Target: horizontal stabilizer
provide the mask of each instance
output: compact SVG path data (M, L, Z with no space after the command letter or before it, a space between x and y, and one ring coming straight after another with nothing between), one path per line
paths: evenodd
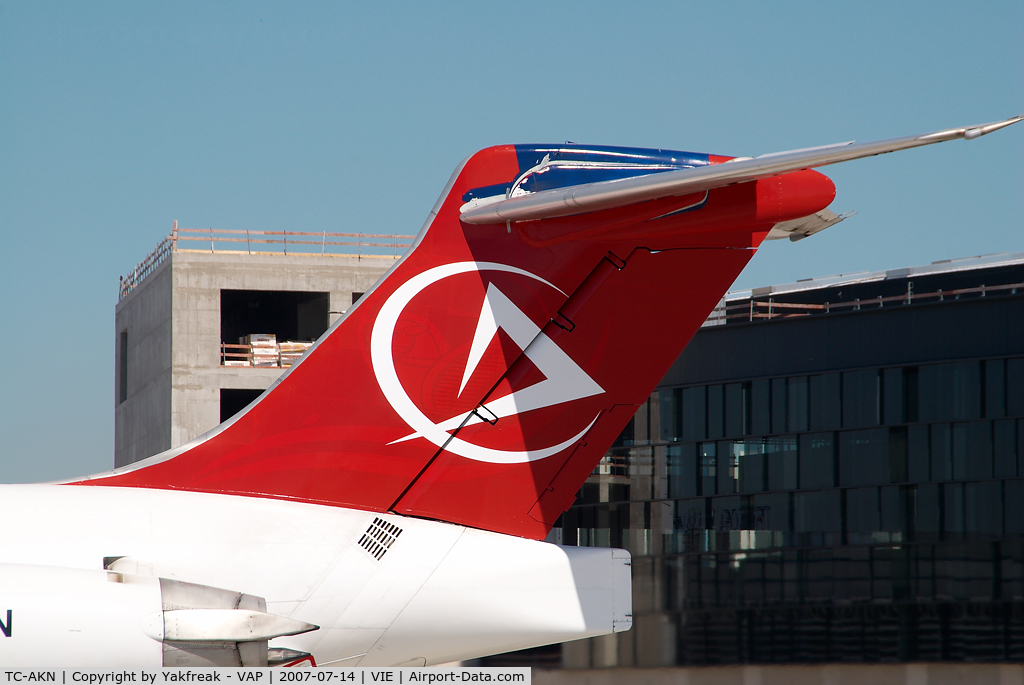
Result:
M1001 122L943 130L931 133L858 144L848 143L764 155L756 158L737 158L721 164L679 169L629 178L590 183L513 196L489 202L477 200L463 205L460 219L467 224L493 224L547 219L613 208L665 197L690 194L773 176L960 138L973 139L1021 121L1024 116L1017 116Z

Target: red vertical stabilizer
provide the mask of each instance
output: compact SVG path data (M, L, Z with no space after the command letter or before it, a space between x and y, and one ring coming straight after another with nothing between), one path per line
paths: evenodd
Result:
M459 221L462 206L544 189L653 174L722 160L688 153L585 147L500 146L477 152L458 170L410 252L249 409L196 441L121 470L84 480L76 484L177 489L285 499L424 517L532 538L543 538L609 447L746 264L773 224L823 209L831 200L829 180L809 170L683 196L668 197L573 216L495 225L472 225Z

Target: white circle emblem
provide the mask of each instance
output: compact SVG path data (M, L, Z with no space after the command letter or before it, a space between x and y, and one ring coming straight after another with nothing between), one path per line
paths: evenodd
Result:
M452 435L429 419L415 404L404 389L397 375L393 357L393 336L399 317L411 300L429 285L458 274L477 271L496 271L517 274L536 280L558 291L563 292L548 281L522 269L499 263L467 261L438 266L418 274L399 287L388 299L379 312L371 334L371 360L378 383L385 397L401 418L418 434L440 448L463 457L477 461L493 463L524 463L542 459L557 454L581 439L593 424L597 417L578 434L559 444L537 450L501 450L475 445Z

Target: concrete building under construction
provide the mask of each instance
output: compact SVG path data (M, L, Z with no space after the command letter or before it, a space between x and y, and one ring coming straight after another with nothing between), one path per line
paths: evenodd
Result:
M115 377L115 467L123 466L185 443L211 429L246 406L274 382L297 353L281 355L282 343L308 343L316 340L410 245L411 237L330 233L223 231L208 229L179 229L176 222L173 230L143 262L122 279L115 315L116 356ZM256 333L272 340L271 354L260 355L245 338ZM289 349L301 351L304 346L296 344Z

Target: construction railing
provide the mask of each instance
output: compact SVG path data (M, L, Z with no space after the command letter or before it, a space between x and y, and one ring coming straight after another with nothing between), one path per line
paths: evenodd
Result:
M905 293L888 297L862 298L836 303L827 302L819 304L783 302L771 297L766 300L757 300L753 298L727 304L724 318L727 323L731 322L765 320L799 317L810 315L883 308L887 306L902 305L931 301L955 300L965 296L984 297L988 295L1018 294L1018 290L1024 290L1024 282L993 286L983 285L969 288L921 293L914 292L911 286Z
M248 230L175 228L169 238L175 251L229 252L255 254L310 254L355 256L361 258L397 258L412 246L413 236L351 233L288 231L252 231Z
M415 236L403 235L294 231L268 231L202 228L179 228L175 220L171 234L162 240L142 262L120 280L119 301L123 299L162 263L171 252L201 252L243 254L293 254L355 257L359 259L387 258L395 260L411 247Z
M170 237L163 239L149 255L126 275L120 278L118 302L124 299L129 292L156 269L173 250L173 244Z

